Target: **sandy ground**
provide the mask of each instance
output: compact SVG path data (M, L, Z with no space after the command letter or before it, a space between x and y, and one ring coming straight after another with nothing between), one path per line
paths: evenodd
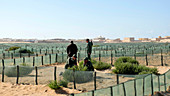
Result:
M81 92L76 90L65 88L61 88L57 90L53 90L48 87L49 86L43 85L19 85L7 83L0 83L0 96L67 96L68 94L75 93L79 93Z

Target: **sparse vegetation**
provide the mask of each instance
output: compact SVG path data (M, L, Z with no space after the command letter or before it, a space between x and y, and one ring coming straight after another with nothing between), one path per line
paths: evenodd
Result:
M68 83L68 81L64 79L59 81L59 86L67 87Z
M120 58L116 60L115 64L114 64L116 69L113 69L113 72L117 74L148 74L153 73L154 74L158 74L158 72L157 68L149 68L145 66L139 65L137 64L139 64L138 61L135 60L130 57L120 57Z
M93 64L94 69L98 70L102 70L109 69L111 68L111 64L106 63L97 61L93 59L91 59L91 63ZM83 62L84 63L82 60L79 64L80 67L80 65L83 66ZM81 67L79 68L83 69L83 67ZM85 69L85 68L84 67L84 69ZM82 71L83 71L84 70L82 70Z
M35 53L27 49L23 49L19 50L19 53L30 53L32 54Z
M10 51L16 50L22 47L12 46L14 47L11 47L7 50Z
M111 64L106 63L102 62L98 62L94 64L93 65L96 70L103 70L110 69L111 68Z
M100 45L93 45L93 47L100 47Z
M60 86L57 81L51 81L48 85L50 88L55 90L60 88Z

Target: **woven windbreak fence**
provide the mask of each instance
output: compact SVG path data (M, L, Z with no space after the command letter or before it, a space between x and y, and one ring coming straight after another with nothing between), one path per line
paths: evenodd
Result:
M155 91L166 91L166 90L170 84L170 70L165 73L161 75L147 74L149 75L141 76L137 76L136 79L130 80L123 83L118 84L118 85L107 87L108 88L99 89L87 92L78 94L73 94L69 96L75 95L73 96L138 96L151 95L149 94L153 95Z

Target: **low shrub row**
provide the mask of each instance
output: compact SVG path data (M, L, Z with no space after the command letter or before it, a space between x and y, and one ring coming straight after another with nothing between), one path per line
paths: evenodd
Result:
M60 88L63 87L67 87L68 83L68 81L67 81L63 79L63 80L58 81L60 82L55 81L51 81L48 85L50 88L55 90Z
M134 59L130 57L119 57L121 58L117 59L114 65L115 65L115 69L113 69L113 72L117 74L149 74L153 73L154 74L158 74L158 72L157 68L151 68L141 65L139 65L139 62Z

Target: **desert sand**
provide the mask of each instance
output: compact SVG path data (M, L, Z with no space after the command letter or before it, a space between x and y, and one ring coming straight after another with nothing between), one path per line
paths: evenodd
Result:
M56 91L49 88L48 86L44 85L19 85L7 83L0 83L0 96L67 96L68 94L75 93L79 93L81 92L76 90L65 88L64 87L57 90Z

